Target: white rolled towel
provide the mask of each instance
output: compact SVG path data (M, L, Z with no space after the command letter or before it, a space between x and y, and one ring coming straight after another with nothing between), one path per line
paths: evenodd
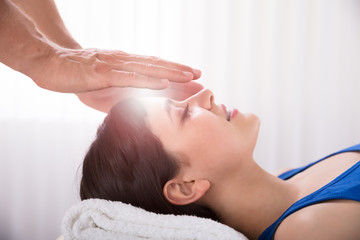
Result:
M156 214L127 204L98 199L89 199L78 203L72 206L66 213L63 219L62 226L62 230L65 240L106 240L115 239L138 240L142 239L187 240L196 240L248 240L244 235L225 225L212 220L193 216L180 216L160 214Z

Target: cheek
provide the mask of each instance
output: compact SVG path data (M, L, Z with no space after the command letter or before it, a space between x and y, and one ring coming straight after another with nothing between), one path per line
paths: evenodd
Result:
M251 159L252 159L257 137L257 133L256 129L249 126L242 128L237 128L239 126L204 123L197 126L197 130L187 136L188 141L184 142L183 149L193 165L197 165L202 169L214 172L229 172L242 166L242 163L246 162Z
M237 128L237 135L238 141L237 139L239 149L241 149L244 155L250 156L252 157L253 152L257 142L260 124L259 120L257 118L253 118L246 122L240 127Z
M214 124L214 125L208 123L206 124L202 124L197 126L196 131L190 132L186 135L186 141L183 141L182 150L188 157L191 161L192 164L201 165L205 168L212 167L216 167L226 162L231 161L235 159L239 153L239 147L238 140L234 132L229 128L222 127Z

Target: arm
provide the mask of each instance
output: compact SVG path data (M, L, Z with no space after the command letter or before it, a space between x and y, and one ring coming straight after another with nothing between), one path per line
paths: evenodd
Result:
M30 19L25 15L13 4L7 0L0 0L0 47L0 61L13 69L21 72L30 77L34 77L36 73L41 71L45 64L53 54L54 50L53 46L49 42L38 30Z
M63 21L53 0L12 0L12 2L26 14L34 23L38 30L42 33L51 41L64 48L80 49L81 47L73 38L65 26Z
M18 7L8 0L0 0L0 61L10 67L27 75L40 87L59 92L70 92L74 93L91 92L80 98L93 107L94 100L89 101L86 99L108 99L104 105L109 106L109 97L91 97L93 91L116 87L128 87L158 89L163 89L169 86L169 81L185 83L200 77L201 72L184 65L153 57L130 54L116 50L88 49L78 49L80 46L72 38L66 29L53 2L49 0L31 0L31 4L21 0L17 0L17 4L24 10L22 12ZM119 89L117 93L128 95L125 89ZM55 16L51 21L52 14L43 12L49 11ZM34 17L35 25L29 17ZM23 14L25 10L29 15ZM53 39L54 43L48 39ZM95 102L96 106L100 104Z

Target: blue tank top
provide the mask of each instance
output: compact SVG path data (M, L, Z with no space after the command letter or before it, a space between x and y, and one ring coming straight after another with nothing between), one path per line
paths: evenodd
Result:
M316 191L308 195L301 199L296 202L291 206L270 226L260 235L259 240L269 240L273 239L275 233L280 223L287 217L291 214L298 210L308 206L314 204L325 201L339 199L344 199L351 200L360 201L360 160L358 162L327 184ZM278 176L280 179L286 180L301 172L323 160L334 155L341 153L355 151L360 151L360 144L358 144L327 156L319 160L302 167L288 171Z

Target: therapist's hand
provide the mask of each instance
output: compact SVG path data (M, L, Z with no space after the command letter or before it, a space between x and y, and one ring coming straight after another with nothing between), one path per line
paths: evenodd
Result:
M93 108L106 113L110 110L113 105L122 100L126 98L133 97L147 97L145 96L164 97L171 98L179 101L184 100L203 89L204 87L200 84L192 81L185 83L180 83L170 82L169 87L165 89L161 90L147 90L131 88L119 88L113 87L101 90L91 92L81 93L76 94L82 102L87 105Z
M177 101L182 101L190 97L204 88L201 84L197 83L198 82L190 81L192 82L184 83L178 83L172 82L170 83L168 88L161 90L153 91L149 91L149 96L160 97L164 97L173 99Z
M111 87L128 87L158 89L163 89L169 86L169 81L174 82L185 83L200 77L201 72L184 65L168 61L155 57L145 56L130 54L116 50L86 49L73 49L54 47L54 51L52 55L49 59L39 71L32 74L32 78L38 86L50 90L61 92L70 92L75 93L99 90Z

